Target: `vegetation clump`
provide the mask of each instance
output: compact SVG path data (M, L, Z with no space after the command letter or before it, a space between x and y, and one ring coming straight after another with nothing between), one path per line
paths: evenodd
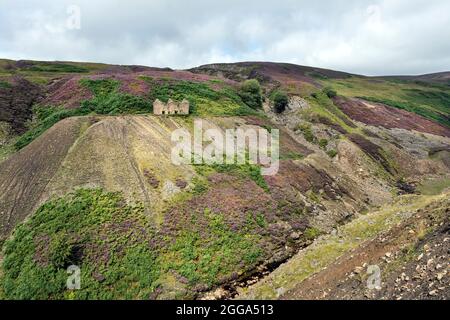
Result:
M261 170L260 166L251 164L247 163L243 164L220 164L208 165L204 164L195 166L198 173L203 174L209 174L213 172L223 173L227 173L237 175L243 178L247 177L254 181L257 185L267 192L269 192L269 188L264 178L261 174Z
M306 238L306 239L310 240L314 240L315 239L319 236L321 235L321 231L316 228L312 227L310 227L305 230L304 234Z
M330 150L326 152L329 157L331 158L335 158L337 156L338 152L335 150Z
M0 80L0 89L2 88L4 89L8 89L12 87L12 86L9 82L2 80Z
M272 98L274 105L274 111L277 113L283 113L286 109L288 105L289 101L288 97L286 93L280 91L277 91L273 94Z
M262 108L262 101L263 103L262 92L261 87L257 79L252 79L250 80L246 80L242 85L239 92L239 95L244 103L253 109L258 109Z
M324 139L320 139L318 143L321 148L324 149L328 146L328 142L329 143L327 139L323 138Z
M27 70L37 72L46 72L67 73L86 73L90 71L89 69L79 66L69 64L57 63L50 63L38 62L40 63L35 63L31 66L27 68Z
M247 266L254 265L262 254L262 250L257 244L260 237L254 234L250 234L243 231L236 232L232 230L225 222L223 214L215 214L206 208L202 214L206 217L208 224L207 228L202 230L198 227L182 233L162 256L161 259L165 270L174 270L183 277L188 280L190 284L202 283L210 286L218 283L218 277L232 273L238 265L243 263ZM207 235L200 235L205 232ZM263 221L258 220L260 224Z
M94 99L83 101L81 105L84 114L92 113L101 114L131 114L151 112L152 106L151 101L142 97L129 94L122 93L118 91L120 85L120 81L109 79L96 80L86 79L80 80L80 84L88 88L94 95Z
M307 141L311 143L315 143L317 139L316 138L313 133L312 129L311 124L305 123L304 124L300 124L297 129L302 132L304 137Z
M331 99L337 96L337 92L333 89L330 87L326 87L323 89L324 95L325 93L327 97Z

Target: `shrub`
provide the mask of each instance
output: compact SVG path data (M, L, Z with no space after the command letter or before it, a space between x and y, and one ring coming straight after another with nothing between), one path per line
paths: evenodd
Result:
M233 230L227 224L223 214L217 214L206 208L203 213L197 213L208 221L208 227L204 230L195 229L191 231L184 231L169 248L161 258L164 267L175 271L188 280L190 284L202 283L210 286L218 283L221 276L228 274L236 270L236 266L242 266L242 264L249 266L255 265L262 254L262 250L258 245L259 236Z
M249 178L265 191L268 192L270 191L269 187L263 176L261 174L261 167L257 165L251 164L246 161L246 164L227 164L226 163L220 164L212 164L214 165L203 164L195 165L195 169L197 173L205 177L215 172L233 174L242 178Z
M250 80L246 80L242 85L240 89L239 95L244 103L250 107L254 109L257 109L262 108L262 100L263 102L261 87L259 83L256 79L252 79Z
M255 218L256 223L259 227L264 228L268 227L266 226L268 225L264 215L260 213L258 213Z
M206 179L203 179L198 177L194 177L192 180L193 185L192 192L195 195L200 195L205 193L208 189L208 183Z
M337 92L333 89L330 87L325 87L323 90L323 91L330 99L335 97L337 96Z
M0 88L8 89L12 87L12 86L9 82L1 80L0 81Z
M152 104L147 100L141 97L129 94L125 94L114 92L109 94L103 94L96 96L91 100L82 101L81 108L84 114L87 114L93 112L99 114L107 114L111 115L118 114L127 114L144 113L152 111Z
M311 227L305 230L304 234L307 240L313 240L320 236L321 232L317 228Z
M337 151L335 150L331 150L327 151L327 153L330 158L333 158L337 156Z
M284 112L289 102L287 94L283 92L278 91L273 95L274 109L276 113L280 113Z
M298 126L298 130L300 130L303 134L304 137L308 142L313 143L317 140L316 139L312 131L311 125L309 124L302 124Z
M254 181L257 185L267 192L269 192L269 188L264 178L261 174L261 169L258 165L254 165L247 163L245 164L219 164L211 166L218 172L223 173L230 173L239 175L242 177L247 177Z
M319 146L323 149L325 149L326 148L328 144L328 140L326 139L320 139L319 142Z

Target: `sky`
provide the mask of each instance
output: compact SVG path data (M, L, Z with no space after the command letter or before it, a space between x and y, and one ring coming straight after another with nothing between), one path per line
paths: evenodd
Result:
M0 0L0 58L69 61L84 61L183 69L210 63L246 61L264 61L285 62L369 75L423 74L450 70L450 0L317 0L313 1L293 0L130 0Z

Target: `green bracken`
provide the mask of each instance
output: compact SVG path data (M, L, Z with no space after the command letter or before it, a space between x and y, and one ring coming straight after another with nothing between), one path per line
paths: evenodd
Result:
M208 165L204 164L195 166L197 171L198 172L204 175L207 175L213 172L226 173L233 174L239 176L243 178L249 178L254 181L257 185L267 192L269 192L269 188L264 178L261 174L261 168L260 166L247 163L243 164L227 164L220 164Z
M262 251L257 244L259 236L253 234L241 232L234 232L225 224L223 215L213 213L206 209L204 214L209 221L209 225L206 231L208 235L202 237L199 230L185 231L177 238L175 242L161 258L163 262L163 268L177 271L179 274L188 279L191 284L202 283L209 285L213 285L218 283L218 277L226 275L236 271L236 266L239 266L243 261L245 266L251 266L255 264L262 253Z
M36 62L38 63L33 63L33 65L28 68L27 69L27 70L37 72L44 72L69 73L88 73L90 70L84 67L74 65L70 64L56 63L52 63Z
M12 86L9 82L2 80L0 80L0 89L2 88L4 89L8 89L12 87Z
M0 274L0 298L11 299L149 299L158 287L164 286L167 275L174 273L189 280L188 286L202 284L209 287L220 283L221 279L235 273L247 271L259 263L263 252L259 244L261 238L254 229L267 226L264 216L256 214L241 230L232 230L221 213L214 213L207 209L192 216L197 218L204 217L208 224L207 228L193 221L187 221L184 230L168 238L164 236L163 244L157 245L159 236L149 216L145 214L142 204L127 204L120 193L110 193L97 189L80 189L63 197L45 202L30 219L16 227L12 236L3 245L3 258ZM80 290L66 289L67 268L72 265L79 267L80 273Z

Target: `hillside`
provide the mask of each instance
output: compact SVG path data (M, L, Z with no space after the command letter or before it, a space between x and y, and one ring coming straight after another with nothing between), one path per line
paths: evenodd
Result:
M211 75L217 75L237 80L241 80L249 78L255 78L268 86L270 90L280 87L292 94L307 96L320 87L331 87L340 95L350 98L362 98L367 101L381 103L396 108L415 113L449 127L448 107L450 104L448 72L419 76L368 77L330 70L287 64L260 62L246 62L246 63L206 65L190 70L197 73L205 73Z
M254 62L208 65L188 70L175 70L136 66L120 66L86 63L0 60L0 241L1 247L0 298L23 299L144 299L260 297L279 298L322 298L322 291L308 291L317 276L332 298L359 298L364 289L342 297L336 288L339 279L348 288L352 283L346 272L381 256L350 258L348 252L363 252L367 248L385 254L406 244L420 249L426 244L445 243L436 255L448 257L444 226L449 209L446 190L450 187L450 88L441 76L373 78L341 72L289 64ZM280 129L280 171L274 176L262 176L258 165L174 165L171 161L171 132L181 127L193 133L194 119L202 119L204 127L224 130L236 128ZM152 104L155 99L163 101L188 99L191 109L190 116L152 116ZM66 268L72 264L80 266L83 280L81 290L65 290ZM301 274L292 273L290 265L304 264L303 255L321 255L324 247L329 257ZM261 106L256 107L248 92L243 92L245 80L257 79L261 86ZM404 241L404 229L398 230L397 223L409 225L429 224L429 228L414 231L418 236ZM283 112L274 112L275 96L280 93L287 94L287 106ZM377 246L384 235L392 237L393 245ZM431 297L448 298L448 291L438 289ZM419 290L409 298L429 297L428 292ZM399 259L401 267L412 268L411 260ZM390 281L400 275L389 269ZM345 241L341 244L339 236L342 229ZM448 275L442 281L448 289ZM395 295L383 291L388 298ZM421 212L422 219L412 212Z
M404 197L394 204L386 206L379 210L360 217L345 226L340 227L331 234L322 237L309 247L301 251L288 262L284 264L267 277L251 287L240 290L239 299L329 299L333 300L368 299L398 300L403 299L446 299L450 297L447 256L449 219L449 193L437 196ZM369 265L378 266L382 272L381 287L377 290L370 290L367 286L371 274L368 270Z

